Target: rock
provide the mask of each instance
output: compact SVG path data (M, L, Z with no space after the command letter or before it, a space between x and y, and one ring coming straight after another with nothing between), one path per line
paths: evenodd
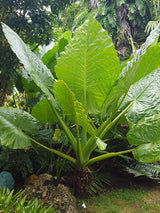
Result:
M56 209L55 213L57 212L66 213L77 213L76 206L76 199L72 194L69 189L69 188L61 184L57 185L59 186L54 185L53 177L50 175L46 173L38 176L38 178L33 185L27 185L25 189L25 193L23 194L27 195L27 199L32 201L33 199L37 197L39 201L39 203L44 203L48 208L51 204L52 205L57 208Z
M67 212L69 208L71 208L72 205L72 209L73 211L71 212L75 213L77 212L76 209L76 199L71 193L68 187L65 186L61 184L60 184L54 189L56 190L53 190L54 197L53 201L54 205L58 207L58 209L59 209L63 212Z
M47 190L47 185L46 187L45 185L44 190L42 194L42 198L46 197L48 189Z
M77 213L77 211L74 206L70 205L66 213Z
M34 174L25 179L25 184L28 185L33 185L38 178L38 176Z
M11 173L9 172L4 171L0 173L0 188L3 190L5 187L6 189L9 188L9 190L12 190L14 187L15 182L13 177Z
M45 184L45 182L52 182L53 176L49 174L45 173L43 174L42 174L38 176L38 180L36 181L35 181L34 185L37 186L44 186Z

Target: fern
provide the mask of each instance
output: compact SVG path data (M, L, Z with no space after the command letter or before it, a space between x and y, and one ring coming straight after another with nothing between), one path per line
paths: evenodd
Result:
M148 3L151 16L151 19L147 24L145 28L145 32L148 33L156 28L156 27L160 22L160 18L159 14L160 10L160 0L151 0L153 1L149 1Z
M160 16L155 19L157 20L149 21L145 29L145 32L148 33L151 31L153 31L157 26L160 22Z
M125 167L125 170L130 173L137 177L140 176L145 176L151 179L158 180L160 180L160 165L156 164L148 164L137 162L136 163L130 164L130 166Z

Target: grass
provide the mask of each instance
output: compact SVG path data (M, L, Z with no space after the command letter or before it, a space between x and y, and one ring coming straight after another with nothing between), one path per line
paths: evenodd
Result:
M160 211L160 192L156 189L152 189L135 185L133 185L129 188L117 189L111 189L105 192L100 194L97 196L93 196L88 200L84 201L87 207L81 212L90 213L159 213Z

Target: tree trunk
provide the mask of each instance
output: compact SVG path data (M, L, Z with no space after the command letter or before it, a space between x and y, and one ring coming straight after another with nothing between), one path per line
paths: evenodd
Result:
M131 27L128 18L128 13L127 6L124 4L123 3L119 9L118 8L117 20L121 25L121 29L120 33L117 37L114 42L115 47L117 51L117 53L125 59L126 56L130 57L131 51L132 53L132 48L130 43L130 39L132 36Z
M3 106L4 104L7 92L7 86L5 83L1 88L1 84L0 87L0 106Z
M91 7L94 9L98 8L98 0L90 0Z

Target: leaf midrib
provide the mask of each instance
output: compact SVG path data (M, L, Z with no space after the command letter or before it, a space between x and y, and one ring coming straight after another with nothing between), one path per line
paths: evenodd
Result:
M87 41L85 45L84 58L84 107L86 110L86 97L87 99L86 95L86 91L87 87L86 82L87 77L86 76L87 68L86 70L87 58Z

